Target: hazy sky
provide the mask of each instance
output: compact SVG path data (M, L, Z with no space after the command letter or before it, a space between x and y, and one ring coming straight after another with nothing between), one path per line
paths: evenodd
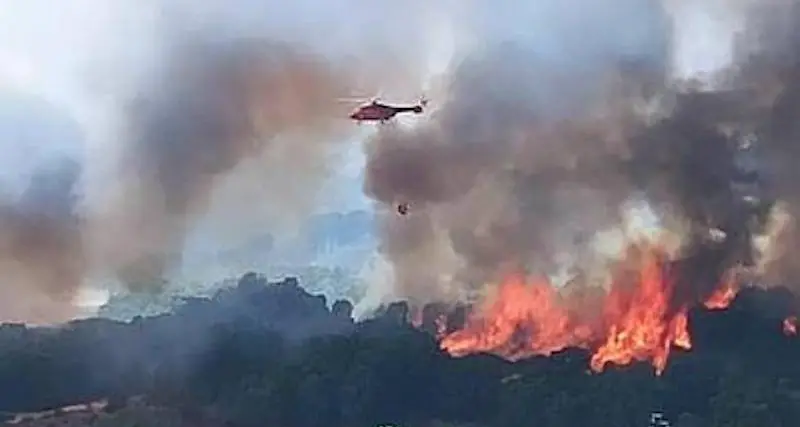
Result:
M213 0L200 3L184 1L157 2L145 0L67 0L56 2L45 0L4 0L0 7L0 87L9 87L42 96L91 128L108 100L104 88L127 80L127 74L140 72L158 42L153 30L160 16L155 4L194 5L174 8L184 21L215 21L222 27L238 27L240 33L267 33L301 40L335 53L367 55L382 50L424 63L415 66L442 68L455 43L467 43L477 38L503 37L529 40L543 51L559 51L564 44L563 22L558 22L558 17L575 16L559 10L581 2L531 1L469 1L451 10L447 1L412 2L374 4L369 2L305 0L290 2L239 0L228 2ZM719 0L676 0L670 7L681 21L677 39L681 51L674 62L683 70L708 70L725 63L732 19L725 17ZM631 25L637 25L636 8L638 0L611 8L610 13L629 13ZM352 169L359 165L359 150L354 147L347 159ZM458 22L471 31L458 31L453 22ZM55 150L59 141L47 141L48 146ZM584 0L585 4L605 4L596 0ZM14 164L2 165L6 171L14 169ZM417 92L406 95L409 100L418 97ZM108 142L89 140L89 144L103 144ZM611 34L608 39L619 43ZM425 39L424 46L416 42Z
M206 24L210 21L229 33L245 35L274 35L304 42L324 51L339 55L372 55L376 51L385 50L387 54L412 56L419 52L413 40L421 37L419 29L426 18L418 2L406 2L406 7L389 10L370 3L347 8L338 2L307 1L284 2L239 0L227 2L213 0L205 2L172 1L164 2L139 1L69 0L57 2L42 0L7 0L0 3L0 88L12 89L44 98L63 114L81 122L85 132L102 136L102 127L108 125L105 109L121 92L114 84L129 85L131 76L147 72L147 63L161 43L154 30L164 13L152 5L160 3L173 5L180 21ZM352 177L359 164L359 148L356 141L346 161L344 175ZM110 143L99 136L85 141L97 153ZM61 148L57 139L46 141L49 148L55 150ZM16 168L14 162L3 166L7 172ZM372 34L363 30L374 26L377 30ZM366 34L375 40L358 39ZM409 96L409 101L419 95L415 93Z
M444 70L452 56L490 41L515 40L528 44L556 61L580 61L581 52L608 49L645 53L658 44L657 32L650 27L654 1L640 0L513 0L407 0L403 2L366 2L358 0L297 0L290 2L274 0L60 0L1 0L0 5L0 94L9 91L32 95L48 103L49 112L31 110L30 105L19 104L18 114L47 114L55 130L20 139L9 130L0 128L0 148L16 154L0 156L0 188L20 185L13 177L28 175L39 157L51 152L66 152L81 158L89 168L102 168L113 152L120 100L138 77L149 73L171 27L212 29L222 36L268 36L307 45L336 59L347 57L391 61L399 67L408 67L405 81L393 79L383 96L405 102L413 101L427 85L426 77ZM727 16L723 0L671 0L668 8L680 21L676 35L675 65L682 74L711 70L727 62L729 37L736 25L735 16ZM363 159L359 140L370 127L353 131L352 145L340 158L341 166L321 195L319 202L328 210L343 210L370 206L361 193L360 170ZM603 28L592 28L599 14L628 24L617 32ZM15 100L0 101L0 126L3 112L13 111ZM78 133L66 130L73 119ZM586 11L584 15L574 13L576 6Z

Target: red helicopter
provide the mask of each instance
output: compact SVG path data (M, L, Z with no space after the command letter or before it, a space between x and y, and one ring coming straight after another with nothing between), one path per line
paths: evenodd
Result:
M377 98L373 98L370 102L355 109L348 117L354 120L360 125L363 121L385 123L394 118L397 114L411 112L418 114L422 113L428 102L423 95L417 105L401 106L387 104L380 102Z

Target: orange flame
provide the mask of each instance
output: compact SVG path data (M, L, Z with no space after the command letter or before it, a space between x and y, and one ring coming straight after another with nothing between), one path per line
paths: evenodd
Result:
M570 346L581 346L591 335L591 330L584 325L575 324L566 309L558 303L558 296L554 288L544 281L529 286L520 276L513 276L499 286L496 296L474 317L469 317L465 328L444 337L441 342L441 347L455 356L478 352L488 352L497 353L513 360L536 354L548 355Z
M592 370L601 371L604 365L609 362L619 365L625 365L637 360L651 360L658 374L665 368L669 353L674 344L687 349L692 347L687 327L688 322L685 309L678 312L673 315L669 314L669 302L671 295L669 283L664 276L662 264L654 256L646 256L639 274L638 283L632 292L626 292L614 287L609 295L605 317L610 325L606 341L594 354L591 360Z
M440 346L455 357L478 352L493 353L512 360L516 360L533 355L548 355L568 347L586 348L592 352L590 367L595 372L601 372L607 364L624 365L637 361L650 361L658 375L665 369L669 355L673 348L691 349L692 343L688 328L688 307L670 308L673 284L665 274L664 258L657 250L646 250L636 258L634 274L625 277L619 273L601 300L600 316L593 319L585 316L593 307L591 301L577 301L542 280L527 283L522 276L512 276L500 283L494 295L486 300L471 314L463 328L441 338ZM703 303L718 310L728 306L735 296L738 289L727 283Z
M733 279L727 281L710 296L704 304L707 309L712 310L719 310L726 309L730 304L738 293L738 289Z

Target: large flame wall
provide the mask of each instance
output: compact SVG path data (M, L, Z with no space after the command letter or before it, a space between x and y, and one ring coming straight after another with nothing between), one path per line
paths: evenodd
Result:
M491 353L515 360L534 355L547 355L571 346L592 350L591 367L594 372L602 371L607 364L625 365L637 361L649 361L659 375L665 369L670 352L675 348L689 350L692 346L688 325L688 309L700 302L710 309L725 309L738 292L733 280L721 282L714 292L702 301L676 301L673 294L676 281L682 279L671 274L669 258L655 247L637 247L630 259L621 261L606 289L579 289L556 288L545 279L527 279L522 275L510 275L495 286L494 293L481 301L469 315L463 327L451 333L440 330L441 347L456 357L478 352Z

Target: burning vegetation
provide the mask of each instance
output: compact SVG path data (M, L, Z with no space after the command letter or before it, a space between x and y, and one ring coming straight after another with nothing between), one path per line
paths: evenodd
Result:
M439 335L441 347L455 357L480 352L492 353L514 360L536 355L548 355L574 346L592 351L591 370L601 372L607 364L626 365L636 361L649 361L659 375L665 369L670 352L675 348L689 350L693 347L688 327L688 308L701 304L710 310L726 309L736 295L737 289L729 282L723 283L702 301L676 300L674 284L681 279L665 254L653 247L631 247L628 252L635 262L626 262L626 269L618 268L606 289L592 296L562 288L557 289L545 279L527 279L521 275L510 276L495 286L492 295L483 300L469 313L463 326L451 332L441 328ZM792 317L785 321L787 333L794 325Z
M409 305L395 301L368 320L353 322L350 303L338 300L330 309L323 296L306 293L295 279L272 284L256 274L243 275L237 286L221 291L212 298L187 300L169 314L120 323L101 318L76 321L56 329L6 325L0 328L0 339L10 349L0 364L0 416L30 426L64 425L72 419L83 425L244 426L280 425L294 427L378 425L388 418L399 425L500 427L526 425L533 418L545 427L592 425L645 426L652 410L660 410L676 426L703 425L793 427L800 413L800 340L780 333L782 318L764 315L763 304L787 302L787 295L778 289L741 288L726 310L699 306L670 316L656 310L633 310L626 304L658 295L670 274L670 264L653 251L641 253L641 274L626 276L641 291L619 294L610 291L593 310L597 319L580 318L581 297L567 297L550 284L525 282L524 275L514 275L497 287L486 305L478 305L460 333L446 328L458 328L459 310L453 310L446 322L437 312L441 307L427 304L422 320L426 330L444 333L438 344L432 336L408 325ZM501 358L475 354L453 357L439 347L443 342L456 343L455 337L466 338L470 328L483 328L485 341L466 344L517 356L552 353L509 363ZM682 334L691 334L692 350L670 353L667 370L656 376L649 365L666 354L666 346L680 347ZM487 321L496 313L514 314L514 322ZM662 315L669 320L648 330L644 326ZM609 361L601 376L587 368ZM540 333L517 325L550 327ZM30 394L17 391L40 384ZM99 407L85 402L108 402Z
M597 44L610 43L600 55L581 40L562 49L570 52L569 67L522 43L490 46L458 63L443 80L447 97L427 121L415 127L382 129L370 140L365 187L368 196L388 206L401 199L416 207L407 215L384 216L382 252L392 265L396 295L420 307L433 300L464 305L462 320L450 315L436 327L441 348L455 356L489 352L513 360L575 348L591 352L591 371L645 360L661 375L675 350L691 351L694 346L689 316L693 308L725 311L744 287L796 286L800 281L790 248L799 240L794 221L800 213L796 187L798 162L796 113L800 100L800 62L794 54L800 11L793 3L749 6L728 68L698 84L673 75L669 54L675 50L663 10L653 2L641 21L649 23L641 39L653 43L639 52L618 52L616 43L599 30ZM800 305L780 310L784 333L793 336ZM598 29L617 28L613 22L600 22Z

